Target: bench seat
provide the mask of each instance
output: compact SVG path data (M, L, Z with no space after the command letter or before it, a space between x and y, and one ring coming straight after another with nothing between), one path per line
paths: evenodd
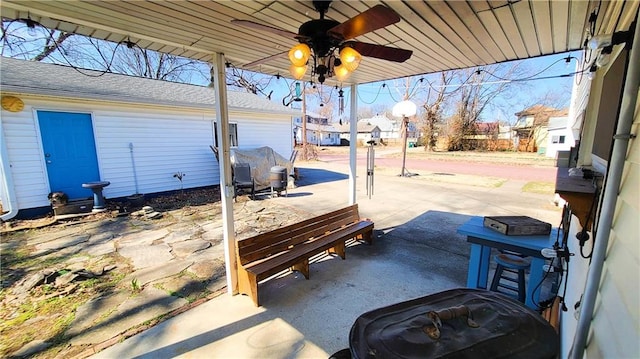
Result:
M345 259L345 242L352 238L364 240L371 245L372 240L373 222L359 219L357 215L357 204L349 207L278 229L250 238L238 241L238 274L239 292L251 296L255 305L259 307L258 288L258 282L275 274L288 269L297 270L309 280L309 258L326 251L336 254ZM322 228L322 233L318 232L317 227Z

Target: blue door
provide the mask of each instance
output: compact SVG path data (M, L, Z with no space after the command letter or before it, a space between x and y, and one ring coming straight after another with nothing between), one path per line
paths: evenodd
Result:
M87 114L43 111L38 111L38 118L49 182L51 192L61 191L67 194L70 199L88 198L92 196L92 191L81 187L84 182L100 181L91 116Z

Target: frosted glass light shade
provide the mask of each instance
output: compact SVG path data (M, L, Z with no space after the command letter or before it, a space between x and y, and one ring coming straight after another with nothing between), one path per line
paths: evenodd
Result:
M292 64L299 67L306 65L308 60L310 56L311 51L308 45L302 43L292 47L289 52L288 56Z
M292 64L290 67L290 73L294 79L299 80L303 78L306 72L308 65L298 66Z
M350 72L354 72L358 67L362 57L359 52L354 49L350 47L345 47L340 50L340 58L342 65L346 67Z
M342 64L342 65L334 67L334 74L336 78L339 82L343 82L349 78L352 73L352 72L348 70L344 64Z

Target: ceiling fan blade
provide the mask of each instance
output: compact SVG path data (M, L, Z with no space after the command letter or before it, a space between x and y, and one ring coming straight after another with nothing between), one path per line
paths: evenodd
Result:
M382 5L377 5L336 26L327 31L332 35L337 36L344 40L351 39L375 30L382 28L400 21L399 15L392 9Z
M248 20L231 19L231 23L259 30L265 31L283 36L289 38L297 38L299 35L295 33L282 29L258 23Z
M349 45L357 51L363 56L372 57L385 60L397 62L403 62L409 59L412 55L413 51L399 48L395 48L381 45L359 42L350 42Z
M260 64L271 61L272 60L281 57L285 57L288 52L288 50L283 52L272 55L261 59L248 63L242 66L244 68L248 68L253 67Z

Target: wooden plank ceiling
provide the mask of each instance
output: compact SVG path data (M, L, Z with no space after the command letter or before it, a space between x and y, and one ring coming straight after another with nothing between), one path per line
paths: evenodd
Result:
M342 22L378 4L382 4L395 10L402 17L400 22L356 38L360 41L413 50L413 56L403 64L366 57L348 83L365 83L528 58L580 49L584 43L591 13L599 7L595 34L628 29L636 14L640 0L622 1L549 0L435 1L333 1L326 17ZM208 1L204 0L176 1L109 0L102 1L2 0L1 15L6 18L17 19L31 18L44 26L117 42L128 40L146 48L205 61L211 60L214 52L223 52L227 60L237 67L256 62L261 62L247 69L269 74L288 75L289 61L283 53L298 42L294 39L232 24L231 19L250 20L296 33L300 24L319 17L310 0L288 1Z

